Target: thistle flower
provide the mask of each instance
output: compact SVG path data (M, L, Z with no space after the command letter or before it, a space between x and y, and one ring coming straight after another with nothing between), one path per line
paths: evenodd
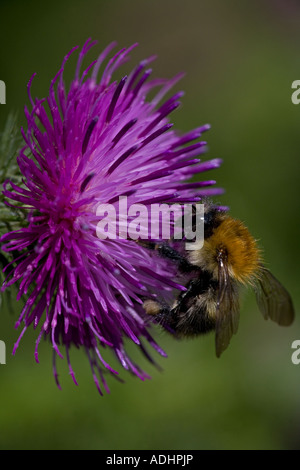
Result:
M117 374L101 355L104 348L112 349L122 366L143 380L148 377L130 358L125 350L124 342L126 338L137 344L148 359L153 361L144 344L148 342L161 356L165 354L148 332L148 321L142 308L143 298L154 296L157 291L166 296L173 288L184 289L174 281L174 270L168 263L132 240L100 240L96 234L96 210L99 203L117 204L119 196L127 196L128 204L141 203L147 206L154 202L179 203L199 201L204 196L221 193L217 188L208 188L216 183L212 180L195 183L185 182L193 176L219 166L220 159L199 163L198 157L205 149L205 142L190 143L200 137L210 126L205 125L181 136L172 130L168 115L178 107L182 92L178 92L162 104L159 103L182 75L169 80L148 80L152 69L145 69L155 57L144 60L118 82L110 81L115 70L128 59L130 51L137 45L121 50L108 61L99 80L99 69L115 44L110 45L81 73L82 62L94 42L87 40L80 53L74 78L68 92L62 79L66 62L76 47L65 57L61 67L51 83L48 98L34 100L31 96L32 77L27 86L31 109L25 108L28 129L22 131L25 144L18 157L18 164L24 180L18 185L9 180L5 183L3 193L10 201L6 203L27 212L27 226L1 236L2 250L19 254L11 265L3 289L18 283L18 300L25 295L26 301L16 326L24 325L14 348L15 352L25 331L31 325L39 330L34 356L38 363L38 346L43 336L49 338L53 346L54 356L53 368L56 381L60 387L54 357L61 357L64 346L72 379L77 383L70 361L69 349L72 345L85 348L98 390L102 394L102 386L108 391L104 371ZM158 87L158 91L152 100L147 101L148 92Z

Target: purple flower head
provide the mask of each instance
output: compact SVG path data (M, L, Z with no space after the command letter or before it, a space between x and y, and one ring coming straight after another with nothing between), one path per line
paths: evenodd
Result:
M180 92L160 104L164 97L181 76L168 80L150 80L151 69L147 68L154 56L144 60L118 82L111 80L116 69L128 59L130 51L136 46L121 50L109 60L99 79L99 69L115 44L110 45L81 73L83 59L94 43L88 40L80 52L74 79L68 91L63 80L64 67L74 48L64 59L61 67L51 83L48 98L34 100L31 96L31 79L27 88L32 109L25 107L28 129L22 132L25 144L17 158L24 184L18 186L7 180L3 192L5 196L28 213L28 226L6 234L1 238L2 250L19 254L6 272L7 276L3 289L17 282L19 288L18 299L24 296L26 301L16 326L24 325L19 338L15 345L14 352L27 328L31 325L39 330L35 354L38 363L38 346L42 337L49 337L54 350L54 374L58 385L55 357L62 356L64 348L72 378L76 382L69 355L70 346L84 347L88 356L97 388L101 394L101 385L108 390L104 372L116 373L101 355L104 349L112 349L122 366L143 380L147 375L129 358L123 343L127 337L139 346L147 358L152 361L144 343L148 343L161 354L166 355L155 342L148 331L149 321L142 308L143 298L156 296L156 292L166 296L174 288L184 289L174 281L175 273L170 263L131 239L99 239L96 232L97 218L96 214L98 203L117 205L120 196L127 197L128 205L139 203L149 207L151 203L182 203L200 201L203 196L219 194L220 190L209 187L215 184L213 180L190 183L186 181L196 174L218 167L221 160L200 163L197 157L204 152L205 143L197 140L210 126L203 126L180 136L171 127L168 115L179 106ZM156 90L155 97L147 101L148 92Z

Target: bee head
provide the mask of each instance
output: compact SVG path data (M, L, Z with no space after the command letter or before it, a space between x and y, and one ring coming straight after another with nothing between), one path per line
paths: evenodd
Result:
M221 224L224 218L224 213L220 211L216 205L214 205L209 201L205 201L204 204L205 204L204 209L204 238L206 239L210 237L215 229Z

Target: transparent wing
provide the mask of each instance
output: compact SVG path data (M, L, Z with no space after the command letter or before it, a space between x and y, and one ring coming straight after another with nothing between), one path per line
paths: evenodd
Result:
M258 286L255 290L257 302L259 308L265 319L269 318L281 326L288 326L293 322L295 314L291 297L287 291L268 269L262 267L258 281Z
M237 287L236 283L230 279L228 268L225 257L219 256L219 265L218 269L219 275L219 284L217 305L216 314L216 335L215 339L216 343L216 353L217 357L220 357L221 353L227 348L230 342L232 335L237 332L239 323L239 305Z

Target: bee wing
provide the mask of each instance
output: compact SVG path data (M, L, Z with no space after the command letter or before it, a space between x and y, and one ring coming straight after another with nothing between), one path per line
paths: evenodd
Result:
M256 297L258 306L265 319L270 319L282 326L288 326L293 322L295 314L292 300L288 292L269 270L264 267L262 267L258 281L258 287L255 288Z
M228 266L224 258L220 257L218 269L219 277L219 281L218 296L216 312L216 335L215 339L216 345L216 353L217 357L220 357L221 353L227 348L230 342L232 335L237 332L239 323L239 308L238 295L236 283L232 280L230 278L228 270Z

